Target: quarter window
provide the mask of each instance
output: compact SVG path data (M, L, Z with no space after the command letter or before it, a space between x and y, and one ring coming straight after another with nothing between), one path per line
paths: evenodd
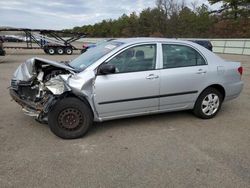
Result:
M168 44L164 44L162 45L163 51L163 68L172 68L183 67L192 66L205 65L206 63L204 59L197 51L192 48L187 46L177 45Z
M108 62L108 64L112 64L115 65L116 69L116 73L134 72L141 71L145 71L155 69L156 59L156 45L154 44L145 44L147 45L142 45L130 48L117 55Z

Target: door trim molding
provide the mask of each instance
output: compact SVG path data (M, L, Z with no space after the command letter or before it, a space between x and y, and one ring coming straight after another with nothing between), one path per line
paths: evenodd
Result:
M110 101L105 101L97 103L100 105L107 104L115 103L126 102L141 100L151 99L158 98L168 97L175 96L184 95L198 93L198 91L188 91L186 92L172 93L160 95L149 96L141 97L134 98L122 99Z

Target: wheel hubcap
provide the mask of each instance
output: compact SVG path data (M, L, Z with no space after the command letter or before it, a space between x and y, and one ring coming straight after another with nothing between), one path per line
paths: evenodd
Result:
M58 117L58 122L60 126L61 127L68 130L75 130L80 127L80 126L83 122L83 119L82 114L78 109L72 108L67 108L60 112L59 116Z
M51 48L49 51L50 54L53 54L54 52L53 48L52 50Z
M217 95L213 93L212 94L208 94L204 99L202 102L201 109L202 107L202 112L206 115L210 116L216 113L219 107L220 103L220 101L218 95Z

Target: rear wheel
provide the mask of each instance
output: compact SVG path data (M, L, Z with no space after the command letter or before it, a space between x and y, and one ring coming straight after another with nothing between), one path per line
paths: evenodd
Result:
M69 48L69 47L65 49L65 53L68 55L71 55L73 52L72 48Z
M53 47L49 47L47 51L49 53L47 54L54 55L55 53L55 49Z
M62 47L58 47L57 50L57 54L61 55L64 54L64 51Z
M65 98L58 102L53 108L49 114L48 119L48 123L50 128L53 133L59 137L66 139L73 139L81 137L88 131L92 124L93 120L93 116L89 106L80 100L76 98Z
M222 96L222 95L217 89L213 88L208 88L202 92L198 98L195 105L194 110L194 114L198 117L202 118L203 119L209 119L214 117L219 111L221 107L223 97Z

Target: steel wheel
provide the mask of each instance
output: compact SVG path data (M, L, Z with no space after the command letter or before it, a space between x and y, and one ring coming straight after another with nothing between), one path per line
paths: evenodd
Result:
M57 48L57 52L60 56L61 55L64 53L64 50L61 48Z
M72 108L68 108L63 110L59 113L58 119L58 123L61 128L69 130L74 130L78 129L83 122L84 120L81 111L77 110L79 109Z
M55 53L55 49L54 48L50 48L49 47L48 52L50 55L54 55Z
M51 130L54 134L62 138L67 139L72 139L81 137L85 134L86 134L90 127L91 127L93 120L93 115L90 107L82 101L78 99L73 97L68 97L70 98L66 98L62 99L55 104L52 108L48 115L48 123Z
M218 110L220 103L219 97L216 94L212 93L208 95L207 95L202 102L202 106L201 106L203 113L209 116L210 116L216 113Z
M71 48L66 48L66 50L65 50L67 55L71 55L73 51L72 50Z

